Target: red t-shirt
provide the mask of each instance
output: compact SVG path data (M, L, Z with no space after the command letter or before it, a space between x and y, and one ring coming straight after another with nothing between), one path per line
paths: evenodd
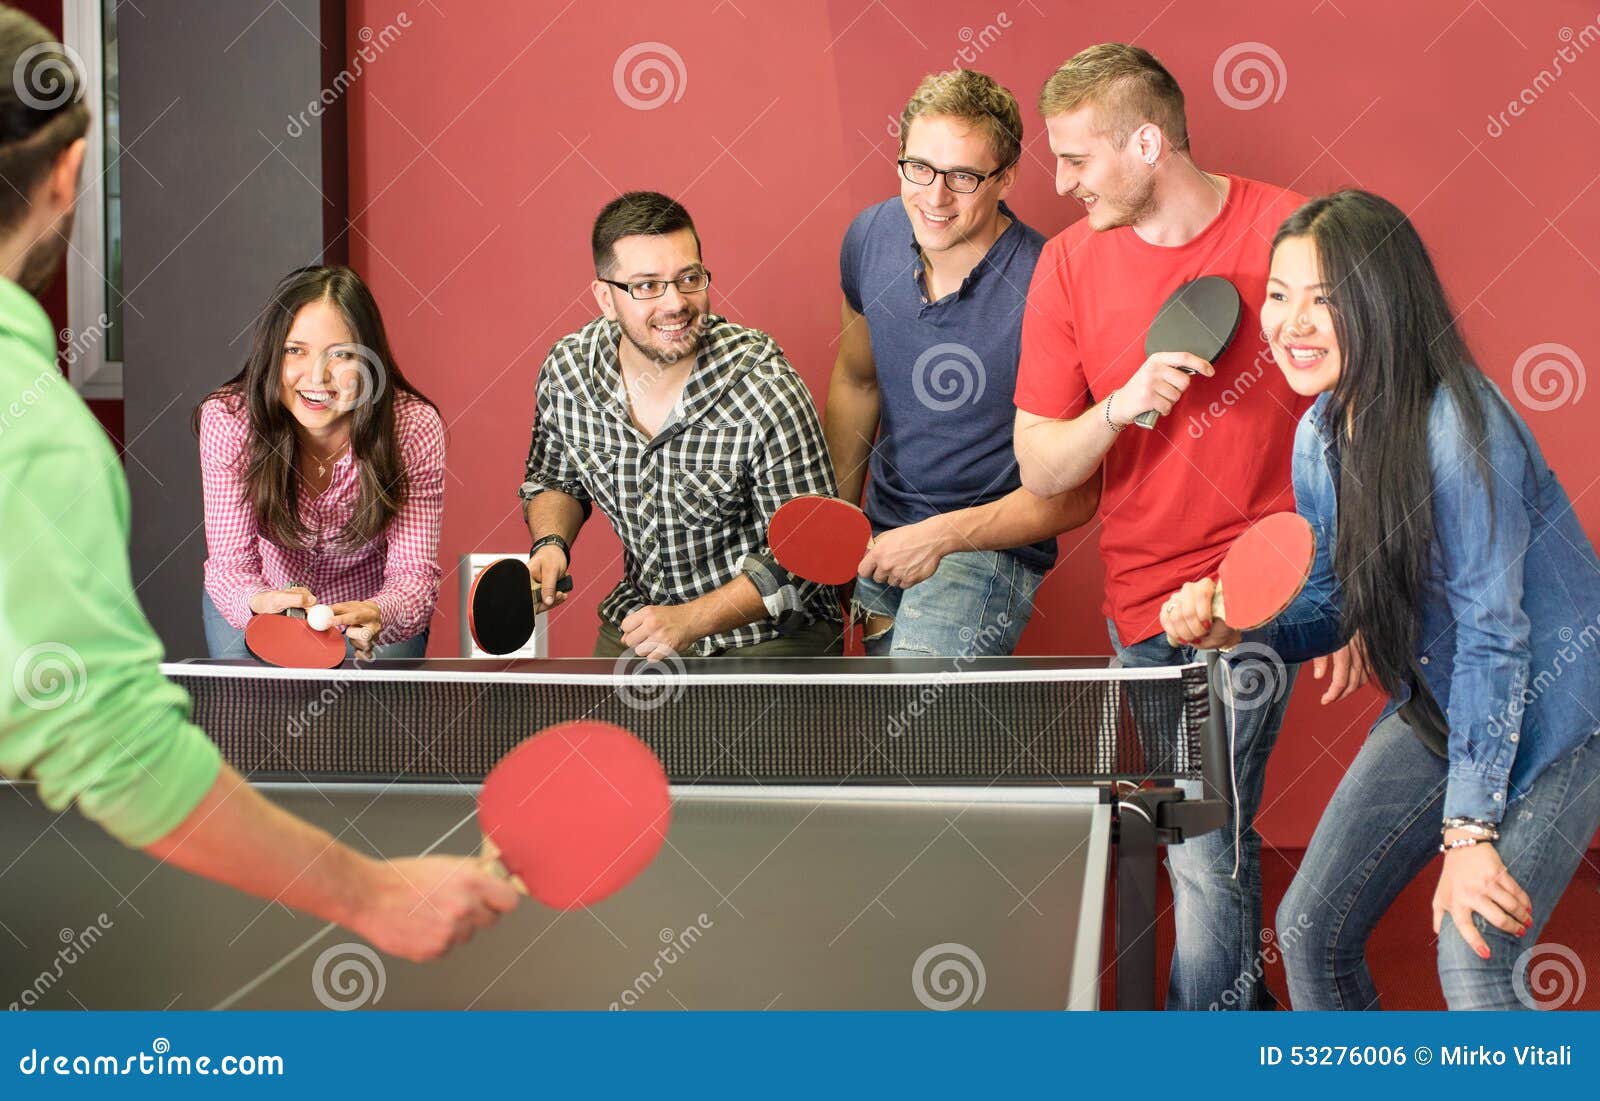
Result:
M1172 413L1148 431L1132 425L1105 455L1100 544L1106 575L1105 613L1113 620L1123 644L1132 644L1158 633L1160 603L1185 582L1213 574L1233 539L1250 523L1269 512L1294 509L1291 472L1295 424L1312 402L1291 392L1261 336L1260 307L1265 298L1271 238L1281 222L1306 200L1295 192L1231 175L1229 191L1221 213L1194 239L1179 247L1152 246L1126 227L1096 233L1083 218L1046 243L1034 274L1025 309L1016 407L1038 416L1070 420L1126 382L1143 363L1145 334L1161 305L1178 285L1204 275L1224 275L1238 290L1244 303L1239 327L1213 378L1196 377Z

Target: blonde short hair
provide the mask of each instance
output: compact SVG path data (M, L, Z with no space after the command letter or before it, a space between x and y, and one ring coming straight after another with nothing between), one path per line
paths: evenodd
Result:
M1095 132L1121 148L1136 129L1149 122L1159 127L1174 150L1187 151L1189 146L1183 93L1172 75L1153 55L1140 47L1115 43L1104 43L1085 49L1063 64L1046 81L1039 96L1039 110L1046 119L1088 105L1095 106Z
M986 75L971 70L956 69L924 77L903 110L900 123L899 148L903 157L911 123L916 117L950 117L967 123L984 133L1002 168L1021 158L1022 120L1018 102L1011 92Z

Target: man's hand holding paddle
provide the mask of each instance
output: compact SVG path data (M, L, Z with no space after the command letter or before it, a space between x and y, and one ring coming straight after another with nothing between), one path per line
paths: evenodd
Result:
M1111 396L1109 415L1113 423L1119 425L1133 424L1140 415L1152 410L1163 416L1170 413L1196 376L1212 377L1216 374L1213 364L1189 352L1171 351L1150 354L1144 363L1125 384Z
M566 555L558 545L550 544L542 547L528 560L527 565L532 584L539 590L537 598L539 611L548 610L569 599L571 588L562 590L559 584L562 578L567 576L569 563Z

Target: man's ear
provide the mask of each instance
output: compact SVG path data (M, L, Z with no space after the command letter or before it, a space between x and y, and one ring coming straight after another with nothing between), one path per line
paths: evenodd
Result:
M612 299L610 286L596 277L591 286L595 299L603 315L609 320L617 321L617 314Z
M63 211L70 208L76 202L82 170L87 148L87 138L79 138L66 148L58 157L45 182L47 199L53 208Z

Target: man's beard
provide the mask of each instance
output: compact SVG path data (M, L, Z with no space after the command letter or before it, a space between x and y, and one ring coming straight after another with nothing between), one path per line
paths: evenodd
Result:
M624 336L645 358L664 366L670 366L687 358L692 358L699 353L703 339L704 313L695 313L685 331L689 338L670 348L664 348L657 344L654 338L655 330L646 322L636 327L627 320L618 318Z
M1144 221L1156 211L1157 205L1155 198L1155 182L1152 177L1142 185L1135 183L1124 189L1119 188L1117 193L1110 198L1114 214L1111 221L1095 226L1098 231L1134 226ZM1109 197L1102 193L1101 202Z
M31 295L39 299L50 286L60 269L62 259L69 246L73 225L74 213L69 211L54 229L46 232L42 237L25 255L16 282Z

